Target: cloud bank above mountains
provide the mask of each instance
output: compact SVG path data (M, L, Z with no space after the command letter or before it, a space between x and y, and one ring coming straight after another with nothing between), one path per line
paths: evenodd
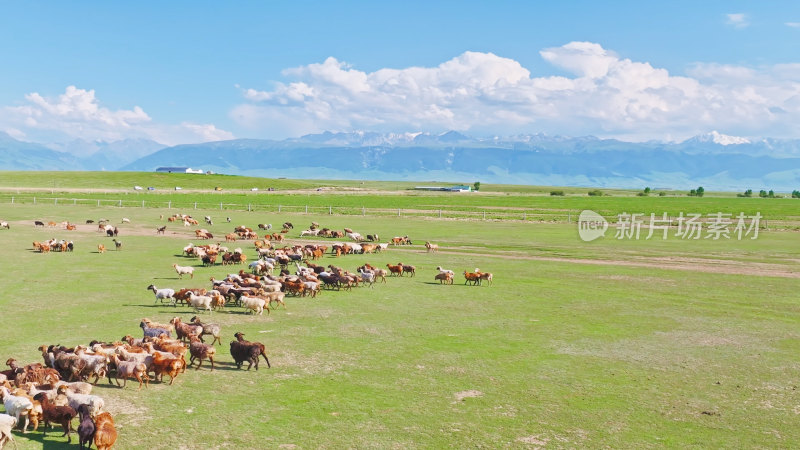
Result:
M240 99L233 98L228 123L165 123L153 118L158 114L135 105L116 109L105 106L92 88L67 86L63 94L51 97L33 91L14 105L0 106L0 130L18 139L39 142L63 142L73 139L96 140L149 139L169 145L224 140L240 137L279 139L326 131L367 130L381 132L400 132L457 130L476 136L510 135L520 133L542 133L575 136L592 135L631 141L663 140L678 141L713 130L733 136L800 138L800 62L754 67L696 62L680 76L646 62L629 60L594 42L572 42L538 51L544 65L535 72L551 72L549 76L531 76L531 71L515 60L492 53L467 51L434 67L382 68L368 73L332 56L320 62L283 70L282 79L267 86L242 86Z
M330 130L366 129L378 131L401 130L455 130L485 135L543 131L550 134L593 135L631 140L679 140L713 129L736 135L787 137L799 137L800 127L800 63L753 68L706 63L693 64L684 76L672 75L665 69L624 58L594 42L571 42L562 46L543 49L539 53L543 60L564 74L536 78L517 61L490 53L466 52L435 67L386 68L366 73L330 56L323 62L284 70L283 75L289 81L276 83L269 89L244 88L243 93L246 102L234 108L231 115L240 125L252 129L265 129L283 137Z
M199 124L184 122L176 125L155 123L149 115L139 106L128 109L113 110L101 105L93 90L80 89L74 86L67 86L64 93L55 98L47 98L36 92L25 95L25 104L0 108L0 130L15 138L40 142L64 142L75 139L88 140L115 141L127 139L148 139L167 144L178 144L188 142L203 142L230 139L235 138L232 133L217 128L212 124Z

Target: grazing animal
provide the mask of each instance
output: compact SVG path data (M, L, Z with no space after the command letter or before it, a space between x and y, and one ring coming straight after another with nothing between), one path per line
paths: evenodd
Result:
M425 246L427 250L427 252L437 252L439 247L438 244L433 244L427 241L425 242Z
M123 377L123 382L122 389L126 386L128 378L133 377L139 382L139 389L141 389L143 381L147 388L149 384L149 378L147 374L147 365L138 361L124 361L119 359L118 355L114 354L111 358L117 368L116 374L114 377L118 386L120 386L119 377Z
M441 285L442 284L452 284L453 282L453 276L451 273L445 272L440 272L435 276L435 280L439 280Z
M190 338L190 347L189 347L191 356L189 366L191 367L196 358L198 360L198 364L195 370L199 370L203 360L208 359L211 364L211 371L214 371L214 358L216 350L213 345L202 343L196 335L191 335Z
M5 444L9 442L13 442L16 450L17 446L16 441L14 441L13 435L11 431L17 424L17 419L14 417L7 414L0 414L0 449L4 448Z
M470 284L475 285L480 284L480 273L478 272L469 272L465 271L464 273L465 281L465 285Z
M413 277L415 276L415 266L409 265L404 265L400 263L397 264L401 266L402 266L403 273L410 273L410 276Z
M452 276L450 277L454 277L454 271L447 269L442 268L441 266L437 266L436 268L439 272L444 273L448 273Z
M122 247L122 242L120 241L115 240L117 239L112 239L112 240L114 243L117 251L119 251Z
M96 427L89 410L85 405L81 405L77 411L80 417L80 422L77 431L79 438L79 444L81 449L90 449L95 436Z
M160 327L152 326L152 322L142 320L140 323L140 328L142 328L144 337L149 337L154 338L160 336L161 334L165 334L169 337L171 337L171 330L166 327Z
M209 296L202 295L202 296L195 295L193 292L189 291L188 296L188 303L193 307L196 312L202 309L206 309L211 315L212 311L212 303L213 299Z
M38 221L34 221L34 225L37 227L39 226L44 227L45 225L43 221L36 220Z
M158 289L155 285L152 284L147 287L148 290L153 290L155 297L155 303L159 303L159 299L163 303L165 299L170 300L170 303L174 306L176 305L175 294L175 290L167 288L162 289Z
M110 413L106 412L96 415L95 424L96 429L94 439L97 450L108 450L113 446L117 438L117 433L113 419Z
M177 264L173 264L173 267L176 271L182 280L183 275L185 274L189 274L191 279L193 276L194 268L190 266L180 266Z
M3 228L10 229L9 223L5 221L0 221L0 228Z
M183 303L188 302L188 293L191 291L198 295L205 295L207 291L205 288L197 288L191 289L185 288L176 292L174 298L178 301Z
M34 396L34 400L39 401L42 407L43 417L44 422L43 435L46 435L46 431L51 422L61 425L64 430L63 436L68 436L68 443L71 443L71 432L72 430L71 421L78 414L71 406L57 406L51 403L46 393L40 392Z
M183 323L179 317L175 317L169 321L175 327L176 333L176 337L182 341L188 340L193 335L200 335L203 331L203 327L199 325Z
M397 265L395 265L387 264L387 268L388 268L391 275L398 276L402 276L403 274L403 267L401 263Z
M257 371L259 364L259 356L263 356L268 365L268 368L272 368L266 354L265 347L261 342L251 342L244 340L244 333L238 332L234 334L237 340L230 343L230 354L233 357L238 369L241 369L243 362L247 361L249 364L247 371L254 365Z
M228 223L232 222L231 221L231 218L230 217L226 217L227 224Z
M143 322L152 328L162 328L167 330L174 331L174 326L170 324L164 324L156 322L153 321L148 318L143 318L142 321Z
M381 278L382 282L382 283L386 283L386 277L388 273L386 269L376 269L374 270L375 276L376 281L378 279L376 278Z
M369 287L373 287L375 280L375 274L373 271L365 270L361 270L360 268L359 273L361 274L362 282L371 286Z
M122 218L121 221L121 223L129 223L131 222L130 219L126 218Z
M266 305L266 301L262 298L256 297L249 297L243 294L239 299L243 307L250 309L254 315L255 314L262 315L264 308L270 315L270 308Z
M106 250L105 246L102 244L98 244L98 253L104 253Z
M221 328L218 324L210 323L205 323L201 322L200 318L196 316L193 316L190 322L195 325L202 327L202 332L199 336L202 342L204 335L209 335L213 336L212 345L217 341L221 346L221 340L220 336L221 332Z
M167 355L162 352L156 352L150 357L152 360L152 369L157 381L163 381L163 375L166 374L171 377L169 385L172 385L177 375L183 371L185 367L185 363L181 358Z
M33 412L34 407L32 402L26 398L21 396L15 396L10 393L9 389L4 386L0 386L0 397L2 398L6 413L12 416L14 416L18 424L22 424L23 433L27 433L27 428L29 421L29 417ZM21 418L25 419L21 423Z
M62 348L53 348L52 351L54 355L53 366L59 373L62 379L68 379L68 381L76 380L80 381L80 374L85 368L87 362L74 353L71 353L75 350Z
M62 385L58 387L57 391L66 395L69 406L76 410L82 405L88 406L91 415L96 415L105 408L104 400L99 396L88 394L77 394L67 389L67 387Z
M487 281L489 285L493 285L493 277L492 273L486 272L478 272L479 274L479 283L480 285L483 280Z
M263 294L264 298L268 301L268 305L272 305L273 301L277 305L282 305L285 310L286 306L284 300L285 296L284 292L277 291L275 292L268 292Z
M201 259L204 266L212 266L216 264L217 254L204 254Z
M85 353L86 348L82 346L77 346L74 353L86 362L79 374L80 378L90 382L91 375L95 377L94 385L96 385L100 378L102 378L106 376L108 370L106 357L104 354L98 355Z
M158 235L159 234L164 234L166 229L166 225L159 227L156 230Z

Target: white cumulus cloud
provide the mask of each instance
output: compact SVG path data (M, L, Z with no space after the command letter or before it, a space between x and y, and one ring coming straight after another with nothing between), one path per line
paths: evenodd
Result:
M747 15L743 13L731 13L726 15L726 23L729 25L739 29L748 27L750 24L749 19Z
M677 75L648 63L624 58L596 43L572 42L562 46L544 49L539 52L545 62L572 75L535 77L517 61L490 53L467 52L433 67L384 68L371 72L360 71L332 57L322 63L284 70L285 82L277 82L269 89L243 88L244 102L233 109L230 116L241 125L275 137L287 137L327 130L338 131L361 129L380 131L455 130L489 134L539 132L639 139L681 139L713 129L736 135L798 136L800 85L795 64L755 68L716 64L696 64L688 68L686 75Z
M94 90L81 89L74 86L67 86L63 94L53 97L47 97L36 92L25 95L25 102L18 106L9 106L0 108L0 129L5 129L12 137L43 142L63 142L74 139L113 141L129 138L142 138L151 139L166 144L175 144L187 142L200 142L233 138L232 134L211 124L197 124L186 122L177 125L156 123L139 105L129 109L113 110L102 105Z

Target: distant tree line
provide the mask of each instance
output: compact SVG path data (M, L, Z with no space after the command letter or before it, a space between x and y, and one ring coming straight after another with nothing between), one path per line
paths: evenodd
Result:
M703 197L704 195L704 188L701 186L697 188L690 190L689 194L687 195L694 197L694 196L699 197Z
M775 194L774 190L762 190L759 191L758 196L761 198L782 198L782 196ZM753 189L748 189L742 193L737 194L737 197L744 197L746 198L753 197ZM800 190L793 190L791 194L791 198L800 198Z

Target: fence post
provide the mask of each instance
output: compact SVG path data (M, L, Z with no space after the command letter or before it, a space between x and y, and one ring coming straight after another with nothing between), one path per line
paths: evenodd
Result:
M194 202L194 208L196 211L197 207L197 202Z
M100 201L98 198L97 204L98 208L100 205Z
M11 204L14 204L14 198L12 195L11 200Z
M440 219L442 216L442 211L443 210L439 209L439 213L438 215Z
M523 212L523 221L526 221L527 219L527 213L525 212Z
M483 211L483 220L486 220L486 211Z
M220 210L223 210L223 204L221 201L220 206Z
M332 206L329 206L329 215L332 215Z
M398 209L398 217L402 216L401 215L401 209Z
M251 210L251 204L248 204L248 212L252 211Z
M278 211L280 214L281 210L281 205L278 205Z
M77 203L77 199L73 199L73 205L76 205Z
M568 213L568 223L571 223L571 213Z
M119 202L118 206L121 207L122 207L122 200L119 200Z
M35 206L36 202L36 197L33 197L33 203Z
M365 207L362 206L362 216L365 216Z
M145 206L145 202L143 199L142 204L142 208L146 207Z
M171 209L171 201L168 201L168 209Z

